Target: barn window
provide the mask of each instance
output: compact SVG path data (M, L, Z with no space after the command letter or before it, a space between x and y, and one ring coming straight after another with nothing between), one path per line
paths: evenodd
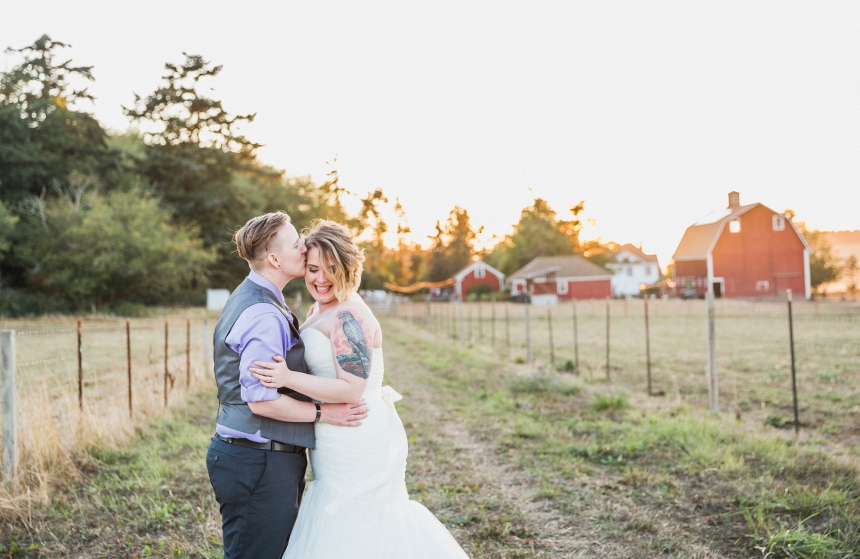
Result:
M632 276L633 274L633 267L631 266L627 266L626 269L627 276Z
M567 294L568 292L568 282L566 281L558 280L557 283L557 293L560 294Z
M763 281L757 281L756 286L756 291L761 292L767 292L769 289L769 281L765 280L761 280Z
M480 266L475 269L475 270L474 274L476 279L481 279L485 278L486 273L486 269L484 267Z
M784 230L785 226L785 218L781 215L774 215L772 219L773 227L773 231L780 231Z
M644 268L644 272L646 276L650 276L651 272L651 268L650 265L646 265Z
M731 226L729 228L731 233L736 233L740 232L741 228L741 225L739 220L732 220L729 225Z

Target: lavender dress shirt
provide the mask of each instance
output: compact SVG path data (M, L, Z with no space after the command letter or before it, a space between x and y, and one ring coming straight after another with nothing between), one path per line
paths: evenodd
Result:
M259 402L279 399L280 395L276 389L264 387L249 371L254 361L272 361L275 355L284 355L296 342L286 318L278 309L267 303L259 303L246 308L235 322L225 341L226 346L240 355L240 373L241 395L244 402ZM269 442L269 439L262 437L259 430L255 433L244 433L216 423L216 433L225 438L244 438L256 442ZM252 270L247 279L272 291L280 301L284 302L283 294L276 286Z

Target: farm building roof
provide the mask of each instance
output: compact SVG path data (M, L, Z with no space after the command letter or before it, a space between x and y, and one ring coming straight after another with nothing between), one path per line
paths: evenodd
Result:
M687 228L673 256L673 260L695 260L706 259L708 254L714 245L722 230L725 223L732 221L742 214L759 205L759 202L735 208L729 208L713 212L698 222Z
M521 279L532 279L544 276L551 273L555 274L556 278L581 277L608 278L612 276L611 272L597 265L578 255L570 255L566 256L557 256L537 257L526 265L509 276L508 280Z
M731 207L713 212L698 222L687 228L673 256L674 261L695 260L704 260L713 248L722 231L726 224L736 219L745 213L756 207L761 206L769 210L774 211L760 203L754 203L742 206ZM787 220L808 250L809 245L791 221Z
M626 251L631 253L643 260L649 262L658 263L658 259L656 254L648 254L644 253L641 249L632 244L628 243L621 246L613 253L615 257L623 251Z
M505 275L482 260L478 260L472 262L451 277L456 280L461 280L470 272L478 267L482 267L499 278L503 281Z

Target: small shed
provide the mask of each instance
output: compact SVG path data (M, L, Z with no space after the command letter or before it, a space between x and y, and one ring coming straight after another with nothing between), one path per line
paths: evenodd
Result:
M612 296L612 282L613 273L602 267L597 265L578 255L538 257L509 276L508 281L511 287L511 294L528 293L531 297L533 302L580 299L605 298Z
M505 275L498 270L481 260L478 260L471 263L452 277L455 283L455 293L459 300L464 301L473 287L480 285L486 285L493 291L501 291L505 283Z

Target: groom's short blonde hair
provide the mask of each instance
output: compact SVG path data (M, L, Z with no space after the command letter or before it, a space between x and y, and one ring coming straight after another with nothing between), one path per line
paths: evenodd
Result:
M234 234L233 240L236 245L239 256L252 264L259 264L259 260L268 249L272 239L283 226L291 221L289 216L283 211L278 211L251 218Z
M316 220L306 234L304 241L308 251L316 247L320 252L321 267L326 278L332 282L335 296L339 301L343 301L359 288L365 258L363 249L357 246L349 229L345 226L336 222L325 220Z

